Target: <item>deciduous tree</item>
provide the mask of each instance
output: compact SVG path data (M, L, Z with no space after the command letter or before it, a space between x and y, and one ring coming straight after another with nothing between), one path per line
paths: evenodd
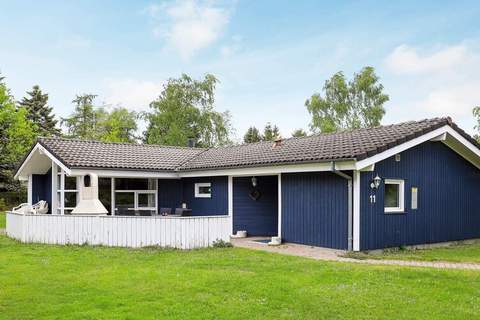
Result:
M354 74L354 79L348 82L342 72L338 72L325 82L323 89L323 95L319 93L314 94L307 100L305 104L312 117L310 127L312 131L331 132L339 130L378 126L385 114L384 103L389 100L389 96L383 92L384 87L379 82L379 78L372 67L366 67L358 73Z
M223 145L230 143L229 136L231 132L230 116L228 112L218 112L214 110L215 94L215 88L218 81L213 75L207 74L203 80L195 80L184 74L179 79L171 78L165 85L158 99L150 104L151 112L147 114L148 125L145 135L144 142L152 144L158 144L182 146L186 146L189 139L194 139L196 145L203 147L209 147Z

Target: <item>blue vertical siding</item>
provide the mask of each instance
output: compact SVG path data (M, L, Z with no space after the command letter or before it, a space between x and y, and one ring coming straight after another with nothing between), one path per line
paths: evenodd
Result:
M224 176L219 176L216 177L186 178L182 179L183 187L183 202L187 203L188 208L192 208L192 215L228 215L228 177ZM194 187L195 183L207 183L211 183L211 198L195 198L195 191Z
M158 179L158 209L163 208L171 208L173 213L176 208L181 207L183 194L182 181L179 179Z
M50 212L52 195L51 197L51 168L47 173L43 175L39 174L32 175L32 202L35 203L41 200L46 200L49 205L49 214Z
M444 144L440 142L427 142L402 153L400 162L396 162L393 157L376 164L374 172L365 172L361 174L361 229L360 234L361 250L368 250L406 245L410 245L460 240L480 237L480 171ZM369 182L378 174L381 178L401 179L405 180L405 212L401 214L384 214L384 182L376 192L370 191ZM411 187L418 187L418 209L411 210ZM376 203L370 203L370 194L376 195Z
M338 249L346 249L348 244L348 184L347 180L331 172L319 172L317 173L302 173L282 174L282 237L284 241Z
M261 176L257 178L258 185L256 189L260 191L261 195L256 201L250 197L250 193L253 189L251 182L251 177L245 177L233 178L233 224L234 232L241 230L246 230L249 236L273 236L277 235L278 223L278 181L277 176Z

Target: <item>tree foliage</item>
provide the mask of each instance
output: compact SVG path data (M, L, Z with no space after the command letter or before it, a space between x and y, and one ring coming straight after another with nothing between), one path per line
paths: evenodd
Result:
M229 136L231 132L230 114L226 112L221 113L214 110L215 94L215 88L218 81L213 75L207 74L203 80L195 80L184 74L179 79L169 79L158 99L150 104L151 112L147 114L148 125L145 135L144 142L151 144L186 146L189 139L194 139L196 145L203 147L209 147L223 145L230 143Z
M137 140L136 133L138 128L137 126L138 114L133 111L129 111L128 109L119 107L120 108L115 108L112 112L108 113L104 122L100 124L100 126L104 132L101 136L101 140L107 142L127 142L132 143Z
M354 79L348 82L342 72L338 72L325 82L323 89L323 96L319 93L314 94L307 100L305 104L312 117L310 127L312 131L331 132L339 130L378 126L385 114L384 103L389 100L389 96L383 92L384 87L379 82L379 77L376 75L373 67L365 67L358 73L354 74Z
M474 135L474 137L480 144L480 106L477 106L473 108L472 112L475 119L476 124L475 124L474 128L477 132L478 133Z
M61 123L66 127L68 136L74 138L98 140L101 136L100 123L104 120L106 112L103 107L95 107L93 103L97 95L91 94L85 94L81 95L76 95L75 99L71 102L75 104L74 112L68 117L62 119Z
M68 136L76 138L96 140L108 142L136 142L136 137L138 113L130 111L125 108L118 107L109 112L102 106L94 106L94 101L97 95L89 94L83 95L77 95L73 102L75 106L74 112L69 117L62 119L62 123L67 128Z
M276 139L276 138L280 136L280 132L279 128L275 125L272 126L270 122L268 122L265 127L264 129L263 136L263 140L268 141L272 141Z
M37 135L44 136L55 136L60 135L60 130L57 126L57 121L52 113L52 108L48 106L48 94L44 94L38 85L34 85L31 91L26 91L29 97L25 97L19 102L20 106L24 107L27 112L27 118L31 121L37 125Z
M303 137L307 136L307 134L304 130L300 128L301 129L296 129L296 130L292 132L292 137Z
M21 107L17 107L16 103L5 84L0 76L0 158L1 178L6 185L7 189L12 190L18 190L20 187L19 183L13 180L13 174L14 168L33 144L35 137L36 125L27 118L27 112L25 108Z
M259 131L256 127L252 126L247 130L247 131L244 136L244 143L249 143L258 142L263 140L263 138Z

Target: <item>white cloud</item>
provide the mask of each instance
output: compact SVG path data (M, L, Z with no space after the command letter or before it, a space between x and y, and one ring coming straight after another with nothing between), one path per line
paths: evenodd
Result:
M460 45L447 47L430 54L420 54L418 49L417 49L404 44L395 48L391 54L386 59L386 66L392 71L399 74L416 74L436 72L441 72L469 63L471 57L466 45Z
M148 110L149 104L159 96L163 88L164 82L157 82L129 79L111 79L106 81L106 86L107 88L105 98L106 103L116 106L122 106L132 110L140 111L144 111Z
M150 5L144 10L154 21L154 26L153 31L154 35L160 38L166 39L168 45L178 51L182 58L186 60L191 58L195 53L212 45L222 34L229 21L230 13L229 9L218 5L214 5L212 1L206 1L192 0L182 1L178 0L167 4L157 5Z
M402 119L438 116L452 116L455 121L468 130L472 123L472 108L480 103L480 53L478 42L470 41L456 45L430 48L428 54L422 53L420 49L406 45L402 45L396 48L387 57L384 62L388 72L385 78L387 79L386 88L395 88L390 101L387 115L391 112L389 116L395 123L401 115Z

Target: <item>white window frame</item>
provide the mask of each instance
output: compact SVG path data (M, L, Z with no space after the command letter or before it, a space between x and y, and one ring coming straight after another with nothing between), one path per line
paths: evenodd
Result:
M80 195L79 186L81 182L80 179L82 177L70 176L76 178L76 189L65 189L65 179L67 176L65 171L61 168L57 166L56 169L56 175L53 177L55 178L53 182L55 187L56 195L55 199L57 203L55 207L56 212L53 213L53 205L52 208L52 214L58 214L63 215L65 214L65 209L70 211L74 209L74 207L65 207L65 193L76 193L76 200L77 206L80 199ZM54 173L52 171L52 176Z
M209 182L205 182L207 183L195 183L195 198L211 198L211 183ZM200 193L200 188L203 187L210 187L210 193L206 194L207 193Z
M385 179L384 182L385 186L388 184L394 184L400 186L398 187L399 193L399 206L397 207L385 207L385 200L384 203L384 212L387 213L403 213L405 212L404 207L404 198L405 192L404 187L405 185L404 180L398 179ZM384 191L384 195L385 197L385 193Z
M157 190L116 190L113 192L118 193L132 193L134 196L134 207L132 208L128 208L128 210L142 211L157 211L158 203L157 205L158 198L157 194ZM153 207L145 207L139 206L138 201L138 196L141 194L153 194L154 196L155 206Z

